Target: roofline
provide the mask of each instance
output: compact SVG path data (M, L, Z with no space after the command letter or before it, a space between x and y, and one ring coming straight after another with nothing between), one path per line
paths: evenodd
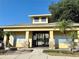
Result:
M51 14L37 14L35 15L27 15L30 17L34 17L45 16L51 16Z
M4 28L2 29L9 28L19 28L32 27L57 27L56 23L51 23L47 24L35 24L23 25L18 25L14 26L16 25L8 26L0 26L0 28ZM79 24L77 23L75 23L71 26L76 27L74 26L78 27L77 26L79 27Z

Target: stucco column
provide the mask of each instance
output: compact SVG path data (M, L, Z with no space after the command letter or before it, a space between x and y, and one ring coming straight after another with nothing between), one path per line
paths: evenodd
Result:
M54 45L55 41L54 43L54 38L53 31L49 31L49 47L50 49L54 49L55 47Z
M5 33L3 42L4 44L4 48L6 48L6 47L7 35Z
M40 16L39 18L39 23L41 23L41 19L42 20Z
M14 37L11 33L9 39L10 39L9 42L11 46L14 46L13 42L14 44Z
M46 23L48 23L48 17L46 17Z
M30 47L32 47L32 31L30 31L29 34L29 39Z
M26 43L27 47L26 45L27 49L29 46L29 31L26 31L25 34Z

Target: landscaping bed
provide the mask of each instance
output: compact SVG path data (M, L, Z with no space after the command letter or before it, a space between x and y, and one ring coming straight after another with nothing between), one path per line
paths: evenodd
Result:
M52 56L68 56L79 57L79 52L77 51L73 52L68 50L45 50L42 52Z
M18 54L29 53L33 51L32 49L28 49L18 50L16 48L12 48L9 50L3 50L5 49L0 50L0 55L5 55Z

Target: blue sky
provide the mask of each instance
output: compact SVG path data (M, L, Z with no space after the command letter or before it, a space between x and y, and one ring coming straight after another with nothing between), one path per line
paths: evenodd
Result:
M26 24L31 23L31 21L29 17L28 16L28 15L35 14L45 14L49 13L48 7L51 3L55 3L59 1L60 0L0 0L0 25L8 25L21 24Z

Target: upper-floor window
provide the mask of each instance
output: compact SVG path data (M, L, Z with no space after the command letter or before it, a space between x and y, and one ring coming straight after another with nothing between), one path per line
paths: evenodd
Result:
M34 22L39 22L39 18L37 17L35 17L34 20Z
M42 17L41 20L42 22L46 22L46 17Z

